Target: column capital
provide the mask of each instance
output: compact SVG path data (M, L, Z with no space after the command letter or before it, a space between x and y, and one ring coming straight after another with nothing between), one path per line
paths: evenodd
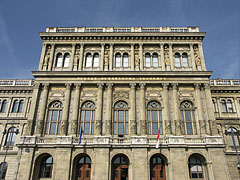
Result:
M72 43L72 46L76 46L76 43Z
M40 83L34 83L34 89L38 89L40 85Z
M67 83L65 84L66 88L66 89L70 89L72 84L71 83Z
M178 85L178 83L172 83L172 85L173 89L177 89Z
M206 89L210 89L210 84L208 83L204 83L204 88Z
M131 89L135 89L136 83L131 83L129 84L131 88Z
M193 47L194 43L190 42L192 43L188 43L191 44L189 45Z
M106 43L101 43L101 46L105 46Z
M146 85L146 83L139 83L140 89L144 89Z
M200 89L201 84L199 83L194 83L195 90L196 89Z
M85 44L84 43L80 43L80 45L82 48Z
M163 89L168 89L169 83L162 83Z
M173 43L168 43L169 47L172 47Z
M44 89L48 89L49 85L49 83L44 83L42 84L44 88Z
M108 83L106 84L108 88L108 89L112 89L113 85L113 83Z
M163 48L164 44L165 43L160 43L160 47L161 45Z
M113 46L115 44L113 43L109 43L110 46Z
M55 43L51 43L51 46L55 47L53 46L57 45Z
M81 83L76 83L73 85L77 88L75 89L80 89L81 85Z
M143 46L143 43L139 43L139 46Z
M104 85L104 83L99 83L97 84L98 88L98 89L102 90Z

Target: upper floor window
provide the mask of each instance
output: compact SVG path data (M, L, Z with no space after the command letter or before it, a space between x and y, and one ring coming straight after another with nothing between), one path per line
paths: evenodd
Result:
M175 67L179 67L177 68L181 67L185 67L183 68L189 67L188 60L188 54L186 53L182 53L182 55L179 54L181 53L175 53L174 58Z
M191 155L188 161L189 169L189 174L191 179L202 179L203 177L203 163L201 159L196 155L192 155L192 157Z
M150 53L146 53L145 56L145 67L148 68L153 67L154 68L158 67L158 62L159 64L158 59L158 54L157 53L153 53L152 56Z
M5 112L6 110L7 100L3 100L2 102L0 99L0 112Z
M222 100L221 102L222 106L222 112L233 112L232 100L231 102L231 100L227 100L226 102L226 100Z
M151 67L151 57L149 53L146 53L145 56L145 66L147 67Z
M7 135L5 143L5 146L14 146L16 138L16 134L17 130L16 127L12 127L8 129Z
M86 62L85 67L89 68L90 67L99 67L99 54L98 53L94 53L92 57L92 54L91 53L87 53L86 56Z
M62 103L59 101L54 101L49 105L48 112L47 121L46 119L45 133L51 135L59 134L60 130L61 121L62 117Z
M99 67L99 54L97 53L95 53L93 57L93 67Z
M152 101L148 103L147 107L148 123L148 134L153 135L157 135L160 128L160 134L162 134L163 133L162 128L162 121L161 108L160 103L159 103L156 101Z
M116 53L115 58L115 67L117 68L122 67L127 68L125 67L129 67L129 57L128 53L124 53L122 57L120 53Z
M17 101L19 100L14 100L12 110L12 112L16 113L17 112L22 112L23 110L23 105L24 101L23 100Z
M58 52L57 57L56 67L62 67L63 57L61 53L59 53Z
M65 53L63 56L61 53L58 53L56 57L56 67L60 68L65 67L63 68L69 67L70 59L70 54L69 53Z
M152 66L154 67L158 67L158 54L157 53L153 53L152 58Z
M238 131L234 128L232 127L227 130L227 134L229 139L230 146L235 146L233 145L238 146L239 146L240 142L239 140L239 136Z
M40 166L39 178L51 178L52 176L53 160L52 155L51 157L50 155L42 159Z
M196 123L195 119L194 110L193 104L189 101L183 101L180 105L181 116L182 124L182 134L193 135L191 134L196 134Z
M64 56L64 61L63 65L64 63L63 67L69 67L70 59L70 54L68 53L67 52Z
M127 135L128 133L128 105L127 103L123 101L118 101L114 106L114 135Z
M92 135L94 133L94 129L95 113L95 104L93 102L89 101L88 101L84 103L83 102L81 109L81 115L79 130L80 132L80 128L81 126L85 135Z

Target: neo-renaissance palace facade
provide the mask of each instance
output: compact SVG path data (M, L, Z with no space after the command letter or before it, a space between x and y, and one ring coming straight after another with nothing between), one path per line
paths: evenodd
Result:
M2 179L13 180L45 180L49 179L56 180L207 180L235 180L240 179L238 168L238 159L240 123L240 80L218 79L209 79L212 73L206 69L202 43L205 36L205 32L200 32L198 27L107 27L89 28L85 27L67 28L60 28L52 27L39 34L43 42L38 70L32 72L34 80L12 80L4 79L0 80L0 134L1 146L0 159L1 163L0 174ZM159 147L155 148L159 132ZM79 138L82 131L81 142L79 145Z

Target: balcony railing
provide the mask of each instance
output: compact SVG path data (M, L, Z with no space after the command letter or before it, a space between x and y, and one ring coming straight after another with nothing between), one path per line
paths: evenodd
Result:
M212 79L214 80L210 80L210 85L213 86L240 86L240 79L234 79L236 80L232 79Z
M181 33L190 32L199 32L199 27L71 27L73 28L65 27L67 28L61 27L48 27L47 29L46 27L46 32L68 33L77 32L177 32Z
M33 84L33 80L21 80L23 79L15 80L9 80L5 79L7 80L0 80L0 86L32 86Z

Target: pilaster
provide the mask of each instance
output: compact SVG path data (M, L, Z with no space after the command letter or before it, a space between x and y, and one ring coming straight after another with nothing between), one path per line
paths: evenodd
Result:
M54 66L54 62L53 64L54 60L54 54L55 48L55 44L51 44L51 46L50 59L48 69L48 71L51 71L53 66Z
M109 64L109 70L112 71L113 69L113 45L111 42L110 47L110 51Z
M178 85L177 83L173 83L172 86L172 90L173 88L172 92L173 108L173 119L175 123L175 134L178 135L176 136L181 135L181 121L179 117L179 109L178 94Z
M169 109L170 109L169 105L169 101L168 88L169 84L168 83L164 83L162 84L163 88L162 94L163 102L163 113L162 117L165 131L166 136L167 135L171 134L171 128L170 117L169 119L170 115Z
M195 44L191 43L190 46L190 54L191 60L193 71L196 71L197 70L196 67L194 54L193 45Z
M203 50L202 45L202 43L198 43L199 53L201 62L202 70L205 71L206 71L206 67L205 63Z
M96 85L98 85L97 100L96 118L95 119L95 128L94 135L101 135L102 131L102 111L103 107L102 109L103 99L103 85L105 84L100 83L98 84Z
M82 42L80 45L80 51L79 64L78 70L81 71L83 66L83 60L84 54L83 56L84 52L84 45Z
M73 107L72 123L71 124L71 134L73 135L77 135L78 121L79 106L80 100L80 92L81 84L79 83L80 84L75 84L74 102Z
M41 54L40 61L39 65L38 70L41 71L43 67L43 63L46 52L46 48L47 44L45 43L43 43Z
M141 42L139 45L139 52L140 66L140 70L143 70L144 68L143 55L143 45Z
M146 119L146 111L145 96L145 88L146 84L145 83L141 83L140 86L140 110L139 108L140 114L140 133L141 135L145 135L147 134Z
M174 66L173 57L172 45L170 42L169 47L169 54L170 64L171 70L173 70L175 65Z
M165 66L164 53L164 45L162 42L160 45L160 56L161 60L160 58L162 66L162 71L165 71Z
M106 112L106 119L105 117L106 122L105 124L106 126L105 130L106 128L105 134L107 135L111 135L112 131L112 90L113 84L109 83L108 85L107 83L107 97Z
M104 65L104 49L105 45L103 42L101 45L101 55L100 59L101 57L100 62L100 70L103 71Z
M129 96L130 100L130 114L129 112L130 118L129 116L130 124L130 134L132 135L136 135L136 91L135 87L136 89L136 85L137 84L134 83L130 84L130 89L131 87L129 95L130 97Z
M131 62L130 60L131 64L130 62L131 68L132 72L135 68L134 65L135 65L134 60L134 44L131 44Z
M205 122L203 116L203 112L201 98L200 88L200 84L197 83L193 85L195 85L195 96L197 108L198 121L197 126L198 132L199 130L201 134L205 135L206 133L206 127Z
M72 50L71 57L69 65L70 72L71 71L73 70L73 63L75 55L76 44L72 44Z

